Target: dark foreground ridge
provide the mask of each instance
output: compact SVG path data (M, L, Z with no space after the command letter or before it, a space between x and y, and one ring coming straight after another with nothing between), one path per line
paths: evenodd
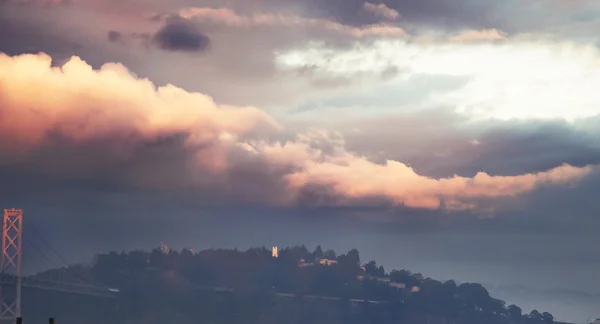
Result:
M302 246L279 250L276 257L271 249L253 248L246 251L218 249L207 250L196 253L188 249L178 252L163 248L150 252L138 251L97 255L90 265L76 265L78 272L84 273L92 279L120 288L119 297L113 300L103 300L67 297L53 292L24 294L32 308L23 310L26 322L46 322L48 317L56 317L58 323L142 323L146 324L189 323L342 323L479 324L554 323L551 313L535 311L525 315L517 305L506 306L504 301L491 297L485 287L475 283L457 284L453 281L440 282L406 270L393 270L388 272L374 261L362 265L357 249L338 256L333 250L323 251L319 246L312 253Z

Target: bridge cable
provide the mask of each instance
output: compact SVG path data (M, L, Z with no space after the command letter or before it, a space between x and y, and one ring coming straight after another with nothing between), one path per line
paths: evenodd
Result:
M68 267L72 266L67 262L65 258L64 258L49 244L47 240L46 241L37 229L33 226L33 225L29 224L29 227L33 230L47 248L52 252Z
M25 242L28 243L48 261L57 269L59 269L62 267L58 264L47 255L32 241L26 238L25 237ZM64 267L61 268L65 269L68 273L69 271L69 269ZM48 271L44 271L46 272L42 272L41 274L48 273ZM86 280L84 279L82 278L82 280ZM34 277L36 276L35 274Z
M61 267L49 257L35 244L30 240L26 238L24 238L26 243L28 243L44 258L57 268Z
M65 266L65 271L72 273L76 277L77 277L85 283L86 282L96 285L103 288L109 288L109 286L103 284L93 280L86 275L86 274L76 270L70 263L55 250L33 225L29 224L29 227L35 232L38 237L50 251L52 251L62 262Z
M74 269L65 258L60 255L48 242L33 225L29 224L29 226L35 233L48 249L54 253L62 262L66 266L66 270L73 273L77 277L84 282L92 283L103 288L111 288L108 286L88 278L85 274L81 273L78 274L73 272L79 272Z

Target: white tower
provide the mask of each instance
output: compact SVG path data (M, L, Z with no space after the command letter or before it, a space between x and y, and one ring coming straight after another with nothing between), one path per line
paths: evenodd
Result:
M274 258L278 258L278 250L277 246L273 246L275 247L272 247L272 257Z

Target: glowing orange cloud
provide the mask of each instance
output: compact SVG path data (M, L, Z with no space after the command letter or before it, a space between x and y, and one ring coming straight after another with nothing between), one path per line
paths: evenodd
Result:
M145 138L181 132L189 133L188 145L217 142L226 142L259 129L277 129L277 123L262 111L251 107L233 107L218 105L208 96L197 93L191 93L171 85L156 88L150 81L134 77L121 64L107 64L97 71L76 56L61 67L51 67L51 58L45 54L10 57L0 53L0 140L4 146L27 150L43 142L50 132L58 132L76 144L117 135L125 136L129 134ZM210 161L221 161L214 167L223 168L224 159L211 156ZM212 154L222 155L226 153L213 151Z
M264 26L283 27L290 27L311 28L319 30L325 30L347 35L358 38L374 36L393 36L398 37L407 35L405 31L401 28L390 24L377 24L364 27L356 27L339 23L328 19L308 18L287 14L265 13L246 15L241 15L230 9L226 8L221 8L217 9L204 7L192 7L183 9L179 13L180 16L187 19L193 19L201 23L220 25L235 28L247 28Z
M502 40L506 39L506 34L496 29L488 29L484 30L475 30L467 31L451 37L450 38L451 41L466 42L492 41Z
M303 189L309 186L326 187L330 193L344 197L349 201L372 197L383 197L396 204L418 208L456 210L477 209L477 200L483 198L510 197L530 192L541 186L568 184L583 178L595 170L595 166L577 167L565 165L543 172L513 176L492 176L481 172L472 178L456 176L444 179L434 179L418 174L410 167L398 161L388 161L384 164L377 164L346 150L343 139L331 137L327 133L311 132L298 135L296 140L284 143L268 141L269 136L278 134L281 128L275 120L259 109L251 107L234 107L219 105L206 95L189 92L171 85L157 87L147 79L136 78L121 64L107 64L97 71L75 56L61 67L51 67L51 57L44 54L10 57L0 53L0 137L1 159L5 159L7 152L18 155L38 150L56 134L67 139L67 145L79 147L108 138L117 138L127 141L130 137L148 139L182 133L186 135L185 146L193 155L192 167L203 172L201 177L189 179L207 184L210 174L228 174L232 168L246 165L245 174L248 170L264 177L276 177L284 187L261 198L268 203L295 203ZM160 170L146 172L137 183L155 187L164 185L163 178L169 178ZM218 181L244 181L231 175L223 177ZM324 143L329 147L326 153L318 147ZM79 163L77 158L73 157L71 163ZM249 168L261 164L259 168Z
M371 3L366 1L363 5L363 9L376 15L385 18L393 20L399 18L400 16L399 12L397 10L390 8L386 5L382 3L378 4Z
M417 174L414 169L398 161L389 160L384 164L376 164L363 157L348 152L338 143L337 152L329 156L318 150L310 147L310 139L302 138L296 142L274 145L263 148L263 154L280 163L295 163L298 171L289 174L285 177L290 187L298 189L310 185L320 185L328 188L336 194L349 198L386 197L396 204L415 208L456 210L477 209L475 201L479 198L511 197L530 192L543 185L568 184L583 178L596 170L595 166L576 167L566 164L547 171L515 176L494 176L481 172L472 178L456 176L450 178L436 179Z

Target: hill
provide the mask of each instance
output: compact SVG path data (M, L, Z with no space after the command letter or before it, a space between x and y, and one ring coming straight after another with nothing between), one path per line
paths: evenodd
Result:
M312 253L302 246L278 250L278 257L273 257L272 251L265 248L252 248L246 251L219 249L204 250L197 253L186 249L180 252L157 248L151 252L137 251L97 255L91 264L75 266L72 270L83 273L91 279L121 289L118 300L109 305L105 302L77 300L66 303L60 298L49 298L52 302L44 304L44 308L68 314L61 319L61 323L186 323L366 323L492 324L553 323L553 317L550 313L534 311L525 315L517 305L506 306L503 301L492 297L482 285L474 283L456 284L453 280L442 282L405 270L393 270L388 272L374 261L362 264L357 249L338 256L333 250L323 251L319 246ZM39 310L30 310L32 316L41 317Z

